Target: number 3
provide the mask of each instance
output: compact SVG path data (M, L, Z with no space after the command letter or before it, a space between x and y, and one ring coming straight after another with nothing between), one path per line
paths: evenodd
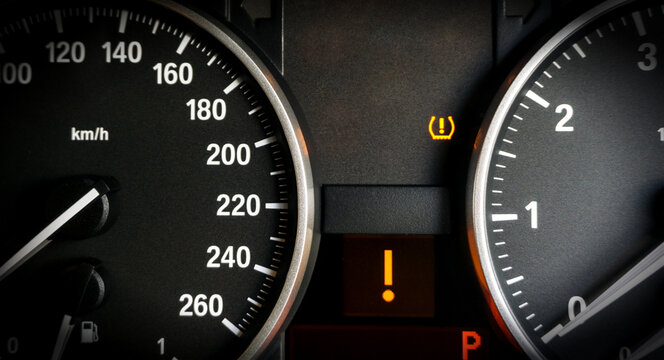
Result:
M648 62L642 61L638 61L638 67L643 71L650 71L654 70L657 66L657 60L655 56L657 51L656 46L652 43L644 43L639 46L638 51L641 52L646 52L645 56L645 60Z

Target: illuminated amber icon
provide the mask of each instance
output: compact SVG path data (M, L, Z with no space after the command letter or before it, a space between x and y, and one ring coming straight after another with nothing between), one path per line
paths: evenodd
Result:
M455 131L455 124L451 115L446 119L443 117L439 118L436 123L436 117L432 115L429 125L429 132L433 140L451 140L453 135ZM450 126L445 126L447 122Z
M384 250L384 286L393 286L393 276L392 278L393 273L392 254L392 250ZM389 303L393 301L395 297L395 293L390 289L388 289L383 292L382 297L385 302Z

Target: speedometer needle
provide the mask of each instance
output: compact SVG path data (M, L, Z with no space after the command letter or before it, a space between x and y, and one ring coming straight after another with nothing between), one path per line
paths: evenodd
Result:
M664 243L662 243L634 266L626 273L601 294L597 298L575 317L568 322L565 326L558 325L541 338L546 343L557 335L562 337L610 305L663 267L664 267Z
M51 360L60 360L75 324L72 323L72 317L65 314L63 318L55 345Z
M52 241L48 239L58 230L67 223L96 199L101 196L110 191L109 187L103 181L99 181L94 185L92 189L85 194L48 225L0 267L0 281L1 281Z

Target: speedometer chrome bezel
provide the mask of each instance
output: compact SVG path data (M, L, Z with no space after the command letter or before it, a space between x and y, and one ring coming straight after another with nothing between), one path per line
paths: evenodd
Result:
M491 162L500 131L512 106L527 83L534 76L536 71L551 54L586 25L603 15L619 7L633 2L633 0L609 0L584 13L555 34L532 55L526 57L527 61L516 67L501 88L484 120L475 142L469 178L473 180L468 189L468 224L469 244L476 272L482 286L483 292L501 328L511 340L515 340L524 352L531 358L544 359L546 357L526 334L509 305L500 286L489 248L486 213L486 203L488 179Z
M316 246L319 236L315 229L316 196L309 157L302 130L298 122L296 114L285 93L267 66L258 55L225 25L178 3L168 0L150 0L154 3L170 10L191 21L224 45L232 54L236 56L256 81L272 106L279 120L290 150L295 174L298 203L298 212L295 241L291 263L286 276L284 284L276 303L265 323L239 359L253 359L262 354L292 317L292 310L302 298L302 289L306 286L314 263L313 258L316 254Z

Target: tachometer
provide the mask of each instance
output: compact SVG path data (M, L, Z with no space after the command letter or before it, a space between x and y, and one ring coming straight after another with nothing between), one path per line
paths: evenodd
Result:
M279 84L259 58L223 25L171 1L80 4L49 1L44 7L3 7L0 25L0 154L3 170L0 185L3 236L0 246L0 353L1 359L141 358L196 359L254 357L261 353L283 325L312 264L314 200L312 180L305 144L294 112Z
M609 1L586 13L559 32L525 63L508 86L480 134L472 194L472 232L471 247L487 292L507 330L530 357L556 359L618 359L662 358L664 354L664 320L661 309L664 280L664 246L662 208L664 204L664 129L663 112L664 76L661 53L664 46L664 6L661 1Z

